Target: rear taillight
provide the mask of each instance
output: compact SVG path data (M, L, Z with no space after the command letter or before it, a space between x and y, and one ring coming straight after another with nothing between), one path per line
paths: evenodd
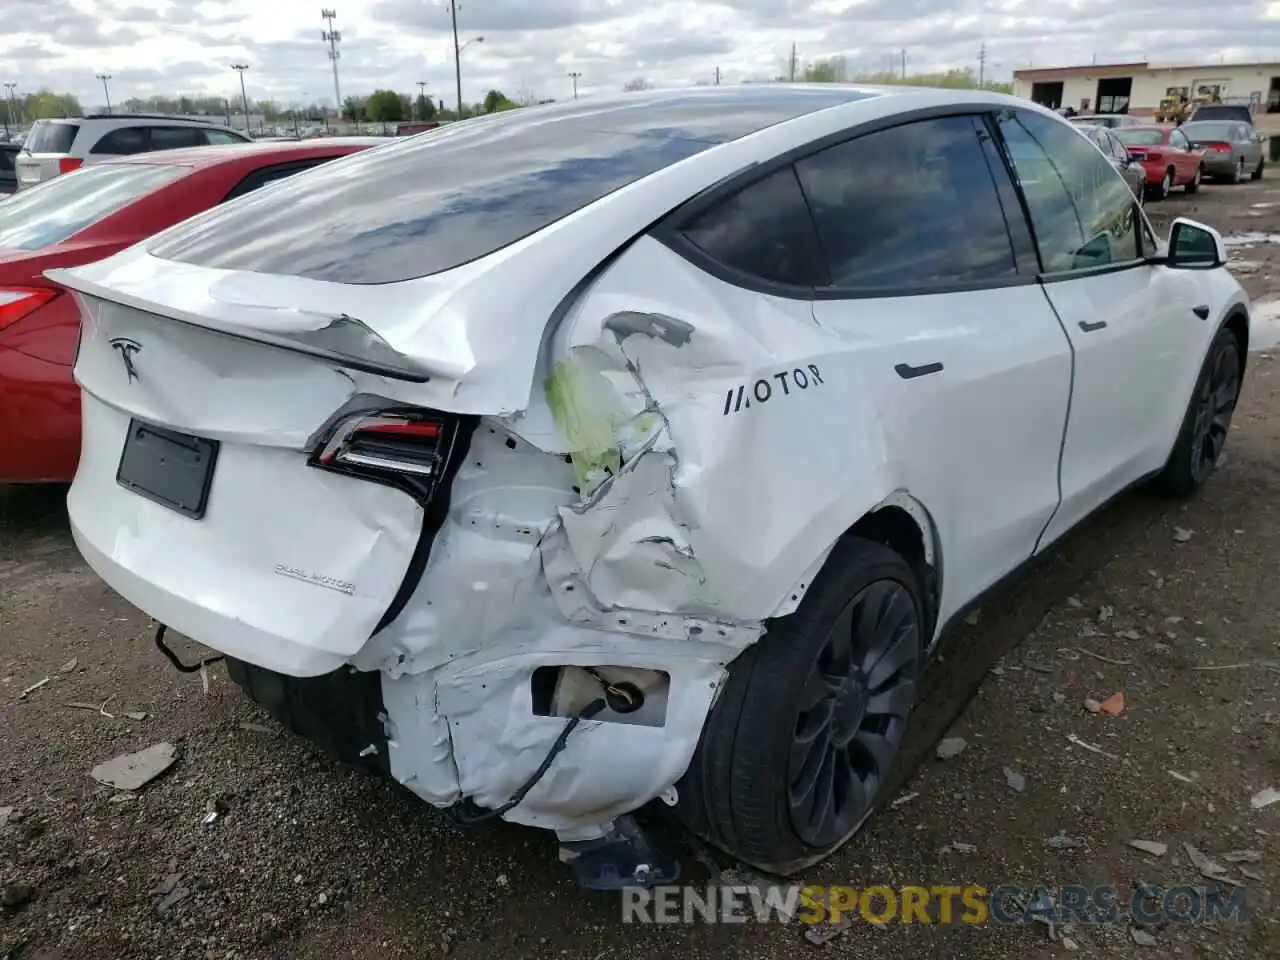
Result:
M13 288L0 288L0 331L11 326L59 296L61 291L49 288L12 287Z
M1150 160L1158 161L1163 159L1163 155L1160 150L1147 149L1143 152L1145 160L1152 161Z
M1218 152L1231 152L1232 149L1230 144L1226 143L1210 143L1204 145Z
M72 157L65 157L58 160L59 174L65 174L80 168L83 162L81 159Z
M454 426L439 417L418 410L385 410L359 414L340 420L312 458L313 466L348 474L406 483L417 493L430 493L444 472L455 431Z

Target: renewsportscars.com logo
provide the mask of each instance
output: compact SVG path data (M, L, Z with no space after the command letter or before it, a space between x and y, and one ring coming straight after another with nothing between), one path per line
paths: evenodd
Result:
M1132 923L1144 927L1168 922L1187 926L1202 922L1245 921L1248 894L1242 887L1223 891L1215 887L1141 885L1128 891L1112 886L988 886L967 885L899 886L875 885L861 888L852 886L742 885L697 887L663 886L648 889L632 888L621 891L623 923L832 923L860 920L874 924L902 923L979 925L991 922L1004 925L1038 922L1090 924Z

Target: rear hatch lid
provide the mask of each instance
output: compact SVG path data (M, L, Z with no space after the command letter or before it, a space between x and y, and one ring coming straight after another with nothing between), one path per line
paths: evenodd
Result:
M33 126L24 143L22 152L15 162L18 189L28 188L75 169L82 165L82 160L71 153L80 125L76 122L64 120L38 120Z

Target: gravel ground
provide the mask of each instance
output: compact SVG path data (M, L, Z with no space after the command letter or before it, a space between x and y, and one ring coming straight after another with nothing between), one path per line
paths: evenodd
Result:
M618 898L577 892L544 836L507 825L465 834L397 788L338 767L277 728L214 667L206 678L175 673L151 646L150 621L105 588L82 564L68 536L60 489L0 489L0 958L55 960L461 957L609 958L838 956L995 958L1280 956L1280 804L1254 810L1249 798L1280 783L1280 598L1274 583L1280 552L1280 376L1266 351L1255 353L1224 470L1192 504L1172 504L1134 494L1087 524L954 637L931 675L890 806L832 860L806 873L804 882L846 884L1113 884L1125 896L1137 883L1205 884L1183 844L1221 860L1237 850L1251 855L1227 868L1249 897L1245 922L1133 929L1120 925L853 925L815 946L798 924L624 926ZM1163 229L1175 215L1197 216L1240 240L1238 273L1258 301L1280 294L1280 190L1267 181L1171 198L1151 211ZM170 771L130 798L88 777L94 764L162 741L177 745L179 760ZM744 871L657 820L657 830L682 849L691 883L742 881ZM942 736L963 737L968 746L952 760L937 760L934 746ZM1085 706L1123 691L1125 710L1115 717ZM1158 857L1126 845L1134 838L1168 844ZM1275 321L1258 321L1254 340L1277 341Z

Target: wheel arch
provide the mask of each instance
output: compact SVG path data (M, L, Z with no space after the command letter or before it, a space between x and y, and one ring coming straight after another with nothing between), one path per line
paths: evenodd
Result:
M1230 330L1236 339L1240 351L1241 359L1240 373L1243 377L1247 365L1250 331L1250 319L1247 308L1241 304L1236 304L1226 315L1220 327Z
M905 490L897 490L866 512L830 542L785 598L774 613L775 618L787 615L795 611L817 575L829 561L839 543L850 536L882 544L902 556L915 571L920 589L926 603L926 635L932 638L936 628L943 581L943 567L940 540L932 514L921 502Z

